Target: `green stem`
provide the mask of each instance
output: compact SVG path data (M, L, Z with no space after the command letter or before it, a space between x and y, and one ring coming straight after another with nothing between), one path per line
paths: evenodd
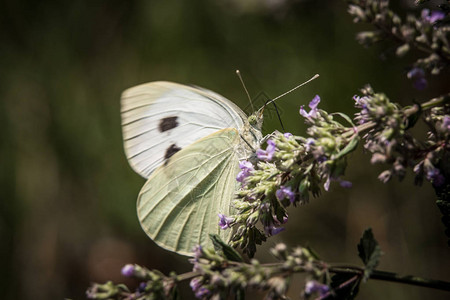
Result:
M176 275L176 279L179 283L179 281L182 281L193 278L197 276L199 276L202 274L198 271L191 271L193 272L189 272L181 274L180 273L177 277Z

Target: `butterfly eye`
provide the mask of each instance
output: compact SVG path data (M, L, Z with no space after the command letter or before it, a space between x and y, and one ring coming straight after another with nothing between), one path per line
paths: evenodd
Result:
M249 124L252 125L252 126L257 124L257 120L258 121L256 116L252 114L252 115L249 116L248 119Z

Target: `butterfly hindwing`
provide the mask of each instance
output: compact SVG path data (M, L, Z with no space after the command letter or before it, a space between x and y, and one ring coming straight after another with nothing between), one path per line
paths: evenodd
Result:
M246 116L235 104L223 97L211 91L170 82L159 81L140 85L126 90L122 95L121 105L122 123L125 151L130 164L137 173L146 178L159 166L166 162L170 157L180 150L200 139L224 128L241 128L246 120Z
M228 240L231 234L230 230L221 230L218 224L219 220L217 213L229 215L232 209L231 204L237 185L235 178L239 171L238 162L238 148L243 146L237 129L227 128L215 132L205 137L175 153L166 164L161 166L152 173L143 187L139 195L137 209L141 225L146 233L161 247L186 255L192 254L193 247L199 244L203 246L211 245L208 234L219 234L223 240Z

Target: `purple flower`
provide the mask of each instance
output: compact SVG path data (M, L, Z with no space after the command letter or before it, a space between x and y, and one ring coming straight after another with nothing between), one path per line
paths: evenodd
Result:
M431 24L433 24L436 22L445 18L445 13L442 11L437 11L435 10L430 12L430 10L428 9L423 9L421 13L422 20Z
M320 282L313 280L311 280L307 282L305 286L305 294L309 295L317 292L322 296L329 292L329 288L327 285L319 283Z
M340 186L344 188L351 188L352 186L352 182L340 179L339 182Z
M205 297L211 294L210 290L204 287L202 287L196 291L195 292L195 296L199 299L207 298Z
M315 118L317 115L318 111L317 107L320 101L320 97L317 95L310 101L309 106L311 109L309 113L302 107L304 107L303 104L300 108L300 113L303 117L308 118Z
M445 131L449 132L450 130L450 117L449 115L445 115L444 117L442 126L444 130Z
M147 288L147 282L141 282L138 287L137 290L137 291L141 293L145 292L146 286Z
M414 67L416 68L412 68L407 74L407 78L412 79L413 81L413 86L418 90L422 90L426 88L427 86L427 81L425 78L425 73L423 69L422 68Z
M277 234L285 230L285 228L283 227L278 227L271 225L269 226L265 226L264 229L267 236L272 236Z
M287 132L283 134L285 138L289 138L293 136L291 133Z
M445 177L440 173L439 169L435 168L430 168L427 172L426 174L426 178L430 181L431 181L434 186L441 186L445 181Z
M200 277L197 277L193 278L190 282L190 286L191 288L194 292L200 288L202 284L202 278Z
M362 97L355 95L354 94L353 98L355 101L355 107L361 109L361 111L357 114L356 115L356 120L357 118L359 124L363 124L368 122L370 117L368 107L368 103L370 99L370 98L366 96Z
M315 144L315 140L313 138L309 138L306 140L305 147L306 151L310 152L309 151L311 150L311 146Z
M195 246L193 250L194 254L194 258L197 262L199 259L203 254L203 250L201 245L196 245L198 246Z
M219 225L222 229L226 229L231 227L231 225L234 221L234 218L228 217L222 214L218 214L219 218L220 218Z
M236 178L237 181L243 183L248 176L251 175L251 172L254 171L254 167L252 163L248 161L242 161L238 163L241 170L238 174Z
M130 264L125 265L122 269L121 272L123 276L130 277L134 275L134 271L135 271L134 265Z
M417 79L413 82L413 84L414 88L420 91L420 90L424 90L427 86L428 84L426 79L424 78L419 78Z
M282 200L286 198L289 198L290 202L293 203L294 203L295 199L295 194L292 190L290 186L286 187L282 186L276 192L276 196L278 200Z
M201 245L198 245L193 248L193 255L195 255L191 258L189 260L190 263L193 264L193 271L198 271L202 268L199 265L200 258L204 255L203 250Z
M195 294L196 298L203 298L211 293L210 292L210 291L202 285L203 282L202 277L194 277L190 282L190 286L193 291Z
M414 67L416 68L412 68L407 74L407 78L411 79L416 78L424 77L425 75L425 73L423 69L422 68Z
M267 146L266 150L258 149L257 148L256 154L259 160L267 161L271 161L275 152L276 148L275 142L272 140L268 140L267 142Z

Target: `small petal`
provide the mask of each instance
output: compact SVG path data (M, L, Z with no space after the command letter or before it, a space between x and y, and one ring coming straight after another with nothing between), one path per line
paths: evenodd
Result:
M422 68L414 67L416 68L412 68L407 74L407 78L410 79L417 78L421 78L425 76L425 73L423 69Z
M420 90L424 90L428 85L427 80L424 78L419 78L415 80L413 84L414 88L420 91Z
M250 176L252 171L254 171L254 167L252 163L248 161L242 161L238 163L241 170L236 177L236 180L239 182L244 183L245 179L249 176Z
M190 286L191 288L194 292L201 288L202 281L201 277L197 277L193 278L190 282Z
M305 286L305 294L309 295L317 292L322 296L329 292L329 288L327 285L323 284L322 284L314 280L311 280L307 282Z
M444 117L442 126L445 131L450 131L450 117L449 115L445 115Z
M276 192L276 196L278 200L284 200L285 198L289 198L290 202L293 203L294 203L295 199L295 194L292 190L290 186L286 187L282 186Z
M230 228L232 223L234 222L234 218L230 217L226 217L226 216L222 214L218 214L220 220L219 221L219 227L220 225L221 229L225 229Z
M325 191L328 191L330 186L330 183L331 181L329 176L324 184L324 187Z
M303 117L308 118L309 118L309 114L304 110L304 106L302 105L300 108L300 113Z
M344 180L340 180L339 183L341 187L346 188L351 188L352 186L352 182Z
M275 152L276 148L275 142L272 140L268 140L267 142L267 146L266 150L258 149L257 148L256 154L259 160L267 161L271 161Z
M285 228L283 227L276 227L272 225L273 226L265 226L264 229L267 236L272 236L277 234L285 230Z
M320 97L317 95L310 101L309 106L312 109L316 109L318 105L320 102Z
M135 271L134 265L130 264L128 264L124 266L121 271L122 275L127 276L125 277L130 277L134 275L134 269Z
M289 138L293 136L291 133L287 132L283 134L285 138Z

